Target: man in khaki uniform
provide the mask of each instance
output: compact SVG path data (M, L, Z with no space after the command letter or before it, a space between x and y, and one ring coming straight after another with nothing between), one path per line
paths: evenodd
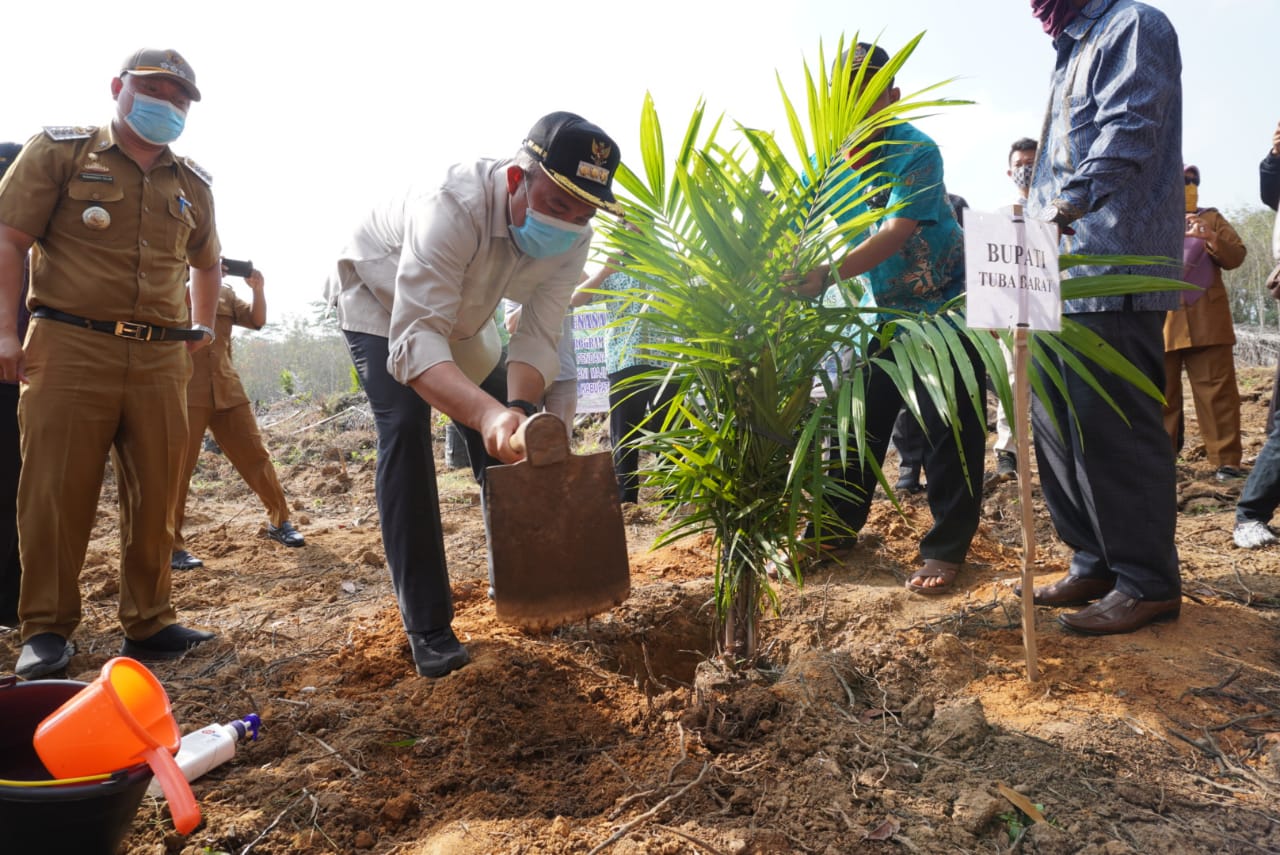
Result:
M1202 286L1200 290L1181 291L1182 306L1167 313L1164 329L1165 354L1164 425L1176 453L1181 451L1184 436L1182 374L1185 367L1194 401L1196 414L1208 461L1216 468L1215 477L1221 481L1244 478L1240 424L1240 402L1233 356L1235 338L1229 298L1224 286L1221 270L1238 268L1245 260L1247 249L1233 227L1216 209L1198 207L1199 170L1193 164L1183 168L1186 204L1184 262L1184 278Z
M121 653L142 660L172 659L215 636L180 625L170 599L171 504L182 473L187 435L185 393L192 353L210 341L220 277L220 253L208 175L190 161L175 156L167 146L181 133L189 105L200 98L191 66L173 50L141 50L129 57L110 84L116 110L108 127L49 128L29 141L0 184L0 379L23 381L19 417L24 465L19 485L18 520L24 574L19 605L23 646L15 671L25 679L37 678L64 668L75 650L69 640L82 618L78 581L97 508L105 456L111 451L120 499L121 550L119 618L126 634ZM33 317L24 345L16 336L16 306L23 260L30 248L32 276L28 301ZM191 267L194 324L188 329L185 285Z
M220 289L215 322L215 337L211 345L193 355L193 372L187 387L188 431L184 472L175 501L172 569L185 570L203 566L203 562L186 550L182 529L189 484L197 463L205 430L209 429L229 461L263 503L269 515L268 536L286 546L299 547L305 544L304 538L289 521L289 507L240 379L232 362L231 337L233 324L259 331L266 323L265 281L262 272L255 269L246 278L253 295L252 306L237 296L233 288L224 283Z

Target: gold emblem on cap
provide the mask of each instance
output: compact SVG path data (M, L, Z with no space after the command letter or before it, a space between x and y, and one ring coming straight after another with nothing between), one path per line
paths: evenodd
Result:
M594 163L598 166L603 166L609 158L612 152L611 145L592 139L592 158Z
M577 171L576 176L590 180L603 185L607 185L609 180L609 172L607 168L593 164L588 163L580 160Z
M110 214L104 208L97 206L92 206L85 209L82 216L82 219L87 228L94 230L105 230L110 226L111 220Z

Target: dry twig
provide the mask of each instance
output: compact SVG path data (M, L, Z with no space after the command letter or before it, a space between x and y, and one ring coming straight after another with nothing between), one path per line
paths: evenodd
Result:
M693 836L672 827L664 825L657 825L656 827L681 838L693 844L697 847L713 855L723 855L720 850L716 849L709 844Z
M349 769L357 779L364 776L364 772L346 760L339 752L317 736L310 734L304 734L315 741L327 751L329 755L334 757Z
M352 405L334 415L290 432L285 436L293 436L320 426L337 419L349 413L364 410L364 407L357 405ZM293 418L292 416L276 423L276 425L282 424Z
M712 766L708 761L703 766L697 777L692 780L678 791L658 802L654 807L632 820L624 824L610 837L592 849L587 855L595 855L607 848L630 833L633 829L656 816L666 806L682 796L695 786L701 783Z
M278 814L269 825L260 832L256 838L248 844L241 851L240 855L249 855L253 848L267 836L296 805L311 796L310 792L304 787L299 796L295 799Z

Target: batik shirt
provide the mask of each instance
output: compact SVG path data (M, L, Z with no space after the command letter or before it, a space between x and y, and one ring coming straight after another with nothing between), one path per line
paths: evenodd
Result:
M1047 114L1037 154L1027 206L1028 216L1050 220L1053 205L1069 219L1076 235L1062 237L1062 252L1159 256L1179 259L1177 267L1096 266L1077 268L1067 274L1132 273L1180 278L1184 227L1184 183L1182 175L1180 54L1176 34L1163 12L1131 0L1091 0L1053 43L1057 53ZM1180 306L1177 291L1131 295L1135 310L1170 310ZM1121 310L1126 296L1066 301L1064 311L1073 313Z
M645 358L645 346L667 340L650 324L644 321L644 304L631 300L610 296L602 299L610 324L605 330L606 370L610 375L629 368L641 366L660 366L665 364L652 358ZM644 283L625 273L614 272L605 278L598 289L602 291L622 292L644 288Z
M963 237L946 192L943 180L943 159L933 140L909 124L903 123L887 128L879 155L885 158L879 168L897 178L867 202L845 208L835 216L841 223L861 214L902 204L902 208L889 214L887 219L902 218L917 220L918 225L900 251L864 274L877 306L917 312L934 312L964 289ZM859 242L874 234L884 224L882 219L860 238Z

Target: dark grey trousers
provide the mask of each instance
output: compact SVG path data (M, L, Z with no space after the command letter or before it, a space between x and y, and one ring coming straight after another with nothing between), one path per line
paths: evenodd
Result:
M1069 572L1085 578L1115 579L1116 588L1128 596L1158 600L1180 596L1180 573L1174 536L1176 525L1176 472L1170 442L1162 424L1162 405L1119 377L1095 371L1099 383L1128 419L1128 423L1073 370L1054 357L1053 364L1077 413L1071 417L1062 394L1045 378L1046 398L1032 397L1032 427L1043 495L1060 538L1075 551ZM1164 383L1163 312L1120 311L1075 314L1067 316L1093 331L1135 365L1160 390Z
M389 346L387 337L347 331L344 335L360 381L370 401L378 437L375 487L385 554L406 632L421 632L449 627L454 614L446 562L432 445L431 408L413 389L398 382L386 370ZM485 454L483 440L477 431L460 424L477 481L482 480L484 468L494 462ZM500 401L506 401L505 359L480 386Z
M897 450L901 466L911 468L919 472L924 458L926 443L924 429L907 408L900 410L894 424L891 437L892 444Z
M980 519L986 434L985 419L978 415L968 398L959 402L959 443L932 403L925 386L917 380L916 391L923 419L921 457L927 476L927 497L934 523L919 543L921 558L963 563ZM878 463L882 463L893 428L903 406L903 397L887 373L877 364L870 369L866 393L866 429L868 450ZM832 500L832 505L846 526L859 532L866 522L878 482L870 466L855 471L857 450L850 448L851 467L844 473L856 498ZM985 388L985 366L966 342L966 355L981 390ZM963 389L959 366L950 365L956 387ZM838 469L839 449L830 451L830 458ZM914 416L908 415L916 427Z

